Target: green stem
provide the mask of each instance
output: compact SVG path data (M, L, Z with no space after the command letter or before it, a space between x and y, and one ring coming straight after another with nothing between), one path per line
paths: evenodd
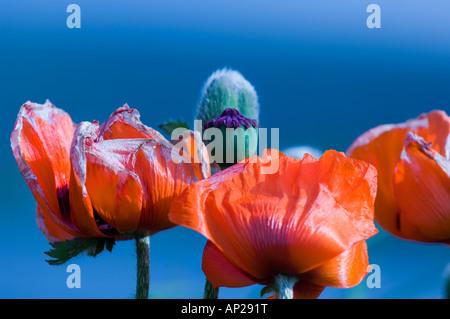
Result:
M203 299L218 299L219 288L214 288L212 284L210 283L208 279L206 279L204 290L204 295Z
M135 237L136 244L137 262L137 273L136 292L135 299L148 299L149 287L150 276L149 257L150 240L148 236L143 236L138 232Z
M298 280L298 278L297 277L282 275L283 274L278 274L275 278L276 291L277 291L279 300L280 299L293 299L294 296L293 289L294 286Z
M210 283L208 279L206 278L204 289L204 294L203 299L218 299L219 289L220 288L214 288L214 286ZM213 164L211 168L212 170L211 174L213 175L214 174L221 171L223 169L217 164Z
M447 274L445 280L446 278L445 289L444 298L446 299L450 299L450 263L447 267L446 272Z

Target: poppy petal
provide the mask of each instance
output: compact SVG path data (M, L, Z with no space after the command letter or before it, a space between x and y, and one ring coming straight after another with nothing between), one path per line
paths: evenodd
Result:
M167 147L166 144L160 144L154 140L147 140L137 149L132 160L133 165L132 169L137 175L141 181L144 197L142 208L142 213L139 224L141 228L155 232L176 226L167 218L171 203L187 186L195 181L195 173L193 168L190 164L182 162L182 158L178 153L174 152L172 146Z
M138 176L134 173L124 168L121 162L119 153L121 149L129 149L129 145L121 145L129 143L118 143L117 140L112 140L96 143L94 148L86 152L86 178L85 185L94 210L108 225L115 229L120 233L135 231L137 228L141 214L143 191ZM111 156L111 153L102 151L109 148L104 145L110 142L115 143L116 156Z
M367 271L369 264L368 260L367 245L365 241L360 241L351 248L345 251L336 257L309 271L301 276L306 281L322 286L325 286L341 288L347 288L352 287L360 283L369 271Z
M325 288L325 286L322 286L318 285L305 281L298 281L294 286L294 299L317 299L321 294Z
M77 127L74 136L71 148L71 175L69 188L70 190L69 194L73 223L80 231L90 237L105 237L99 229L95 219L93 208L85 185L86 179L86 144L91 144L93 140L97 138L99 127L97 123L82 122Z
M135 109L130 108L126 103L124 106L119 108L113 112L106 122L102 124L100 128L99 137L106 140L113 139L131 139L138 138L165 139L158 131L144 125L140 120L140 113Z
M400 210L398 218L398 227L406 238L423 241L450 242L450 161L431 148L431 144L426 141L421 137L412 133L408 133L403 151L394 176L394 194Z
M395 128L390 125L379 127L369 131L355 141L347 152L347 155L357 159L369 162L377 168L378 174L378 189L375 204L375 217L382 227L392 232L397 234L396 223L396 217L398 208L393 195L392 182L392 177L400 155L404 140L409 128Z
M437 110L421 116L426 116L428 124L427 127L420 127L416 130L412 132L419 136L425 139L429 143L431 143L431 148L447 159L450 159L450 143L448 142L450 134L450 117L443 111Z
M56 223L61 227L68 228L62 220L66 222L70 221L70 212L65 211L66 207L62 206L64 202L59 196L60 191L68 186L70 174L70 147L74 130L74 125L69 115L62 110L57 108L47 100L45 104L40 104L28 102L21 107L11 137L11 146L20 170L40 207L46 207Z
M201 180L206 178L211 175L211 170L209 158L208 151L205 145L202 140L200 133L188 130L185 130L182 135L181 139L177 141L172 141L175 145L174 150L178 152L182 155L186 162L191 164L194 168L197 179Z
M73 196L80 196L84 200L72 201L75 211L74 222L91 235L104 236L114 235L118 232L122 233L136 230L139 221L142 204L142 189L137 175L128 170L128 161L133 152L142 144L142 140L127 139L117 140L104 140L98 141L99 127L97 123L82 122L77 128L72 147L73 174L75 175L71 187Z
M208 279L214 287L244 287L259 283L243 272L227 260L216 246L210 241L208 241L204 249L202 263L202 269Z
M39 229L50 243L54 243L59 241L63 241L73 239L74 237L73 235L68 233L61 228L57 223L55 223L53 219L49 217L49 215L44 213L44 209L37 205L36 210L36 221Z

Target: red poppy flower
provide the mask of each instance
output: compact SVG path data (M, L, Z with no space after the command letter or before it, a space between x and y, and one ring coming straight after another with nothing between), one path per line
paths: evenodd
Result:
M105 124L101 126L97 123L82 122L74 132L74 125L68 114L47 102L43 105L28 102L21 107L11 138L11 145L21 172L32 191L38 205L36 214L39 228L51 242L73 238L120 236L136 230L145 230L151 233L174 226L167 218L170 201L190 183L196 180L195 171L190 163L177 164L172 160L182 156L174 151L174 147L158 132L142 124L137 111L125 106L114 112ZM209 165L207 158L202 165Z
M425 242L435 242L450 243L450 119L444 111L433 111L401 124L382 125L368 131L355 140L348 150L347 155L373 164L378 169L378 191L375 206L375 218L381 226L393 234L402 238Z
M202 269L214 287L241 287L253 284L271 284L279 274L294 277L297 282L294 288L294 298L317 297L326 286L339 287L348 287L358 284L367 273L368 258L365 240L377 232L373 222L373 206L376 189L376 170L368 163L348 158L335 151L327 151L319 161L307 154L302 160L292 158L270 149L261 158L256 156L191 185L173 201L168 217L175 223L198 231L209 240L204 250ZM278 170L272 174L265 174L265 170L271 161L278 161Z

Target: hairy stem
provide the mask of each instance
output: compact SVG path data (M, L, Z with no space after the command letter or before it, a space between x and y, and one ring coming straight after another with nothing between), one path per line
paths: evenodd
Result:
M149 256L150 240L148 236L143 236L138 232L135 237L136 244L137 264L137 273L136 292L135 299L148 299L149 287L150 275Z
M294 297L293 288L295 284L298 280L298 278L292 276L288 276L280 274L278 274L275 278L275 283L277 290L279 300L280 299L293 299Z
M214 288L212 284L210 283L208 279L206 279L204 290L204 295L203 299L218 299L219 288Z

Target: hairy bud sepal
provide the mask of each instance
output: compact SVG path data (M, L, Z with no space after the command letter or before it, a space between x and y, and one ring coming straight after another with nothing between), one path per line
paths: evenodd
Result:
M199 120L206 122L220 115L227 108L237 109L240 113L246 117L257 120L259 116L259 107L257 94L254 88L238 71L226 69L222 69L214 72L205 83L203 87L196 117Z

